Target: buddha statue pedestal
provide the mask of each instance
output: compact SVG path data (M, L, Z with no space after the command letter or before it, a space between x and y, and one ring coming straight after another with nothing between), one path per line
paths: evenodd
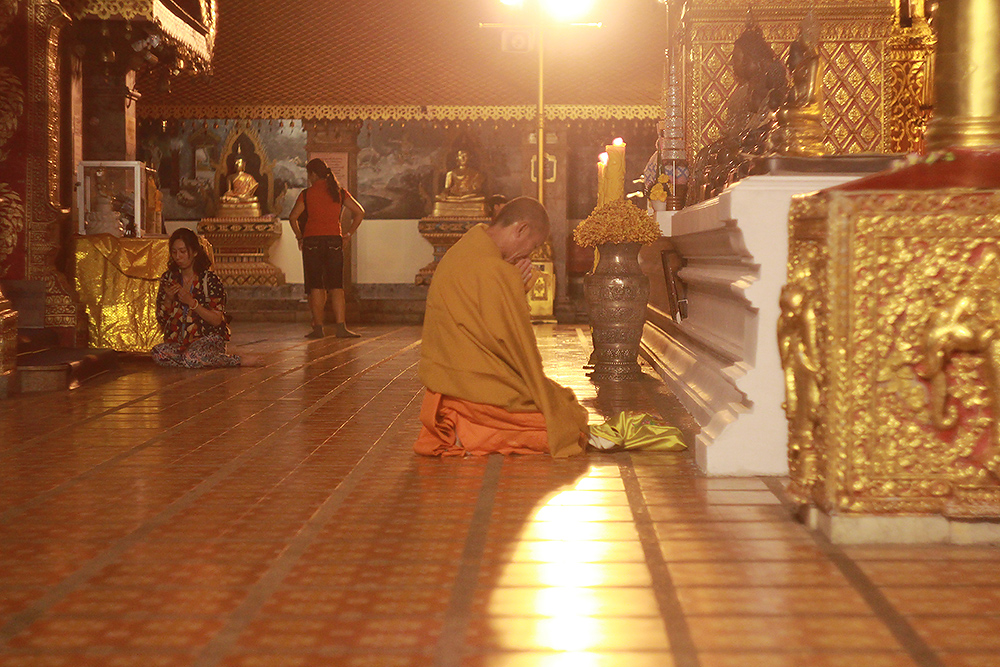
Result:
M431 217L434 218L488 218L484 198L461 200L454 201L442 200L435 201Z
M226 219L238 218L242 219L253 218L262 218L259 202L254 201L252 202L243 202L225 203L221 204L217 213L217 218Z
M800 504L802 517L836 543L1000 542L1000 292L1000 152L953 149L950 159L920 163L792 200L789 218L788 273L777 326L786 395L784 409L788 422L789 494Z
M479 206L478 215L464 216L459 215L437 216L433 215L420 220L418 224L418 232L434 247L434 256L431 262L419 270L415 277L415 285L429 286L438 264L450 247L456 242L470 229L478 223L490 223L490 218L485 215L485 210L482 202L478 202ZM451 202L436 202L439 204Z
M281 235L281 224L276 215L239 216L234 209L220 211L220 216L202 219L198 226L198 232L210 242L214 250L213 270L226 286L279 286L285 283L284 273L269 261L268 250Z

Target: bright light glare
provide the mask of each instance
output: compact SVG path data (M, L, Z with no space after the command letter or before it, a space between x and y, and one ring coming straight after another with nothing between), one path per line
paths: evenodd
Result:
M618 137L613 140L612 145L617 146L621 146L625 144L624 140L620 137Z
M592 617L578 616L559 616L561 617L540 619L535 628L536 640L539 645L557 651L582 651L597 645L601 638L601 627L598 619Z
M519 7L523 5L523 0L501 0L501 3L508 6L514 6Z
M609 158L609 156L607 152L603 152L599 154L599 162L605 165L606 166L608 162Z
M592 8L593 4L593 0L542 0L546 9L556 20L563 21L571 21L584 17Z

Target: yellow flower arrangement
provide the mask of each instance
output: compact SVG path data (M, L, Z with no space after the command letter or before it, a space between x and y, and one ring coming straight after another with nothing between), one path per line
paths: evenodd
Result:
M579 224L574 232L574 241L582 247L594 247L608 243L622 243L635 242L648 245L660 238L661 234L658 224L653 218L630 202L623 199L619 199L595 208L591 215Z
M648 199L654 201L665 201L669 195L669 177L665 174L660 174L648 194Z

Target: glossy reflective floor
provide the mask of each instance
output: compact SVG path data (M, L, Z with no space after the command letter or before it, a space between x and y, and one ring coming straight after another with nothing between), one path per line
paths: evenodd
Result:
M299 326L258 325L242 328L237 336L247 367L204 371L166 370L135 361L72 392L14 397L0 405L0 667L250 666L437 667L607 667L1000 666L1000 547L834 547L790 519L780 497L781 479L705 479L685 454L604 454L559 461L541 457L428 460L411 454L421 396L417 373L419 328L361 327L364 339L305 342ZM537 330L549 371L593 406L597 397L581 370L589 352L582 329L551 326Z

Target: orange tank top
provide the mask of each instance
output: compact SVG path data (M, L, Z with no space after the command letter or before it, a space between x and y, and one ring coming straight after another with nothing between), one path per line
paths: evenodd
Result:
M342 209L342 204L333 200L329 193L325 179L321 180L303 191L307 213L307 219L303 236L337 236L342 235L342 231L340 221ZM341 197L346 197L346 190L341 189Z

